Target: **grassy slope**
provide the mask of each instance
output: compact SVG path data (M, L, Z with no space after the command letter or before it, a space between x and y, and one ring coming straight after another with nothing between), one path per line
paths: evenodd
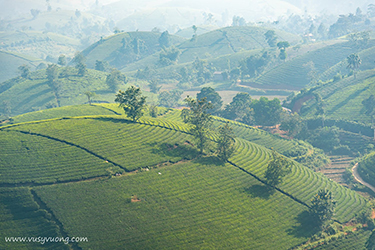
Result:
M177 47L183 51L180 57L180 62L184 62L193 61L198 56L201 60L210 57L215 58L222 55L235 53L244 50L248 50L261 49L269 47L265 39L264 33L266 33L267 29L259 27L247 26L242 27L227 27L209 32L201 35L194 41L188 40ZM282 31L276 30L276 34L280 40L286 40L293 44L299 41L299 37Z
M55 213L58 219L64 223L66 229L70 235L83 234L89 237L89 243L79 244L85 249L101 249L105 246L112 249L181 249L209 248L214 249L241 249L251 247L255 249L265 249L288 248L305 240L311 231L298 220L298 215L303 214L306 208L278 192L264 198L262 191L266 188L254 178L228 165L223 166L197 162L182 164L129 176L103 181L36 188L37 193ZM134 194L142 201L134 203L128 201ZM96 190L94 195L88 195L92 190Z
M56 100L52 91L48 86L44 69L31 74L31 79L18 78L9 80L0 85L0 103L8 100L10 103L12 116L13 115L21 114L35 110L44 109L49 102L57 106ZM107 73L89 69L87 74L82 77L77 75L77 70L73 68L68 68L68 77L60 78L57 79L61 86L60 97L61 106L77 104L87 103L87 97L83 94L87 91L91 91L96 92L97 96L92 99L97 101L113 101L114 97L114 93L109 91L108 87L105 83ZM124 88L125 85L120 85L119 88ZM63 69L59 69L59 73L63 71Z
M306 222L306 208L278 192L270 192L258 181L231 165L216 165L212 159L163 167L159 169L107 180L48 186L36 188L38 194L64 226L69 235L84 235L89 237L89 243L81 243L81 246L100 250L103 246L122 247L125 241L132 248L138 249L147 246L151 248L174 248L179 245L188 248L202 246L217 248L244 248L251 243L259 249L269 249L282 245L284 249L300 243L312 234ZM176 121L146 118L141 118L141 124L128 123L122 116L109 116L50 120L4 127L2 132L7 133L17 130L39 133L77 144L118 164L124 165L129 169L149 166L169 159L174 161L186 157L187 146L182 143L190 137L178 131L187 131L186 126ZM319 188L327 188L332 191L338 203L336 217L339 221L347 221L365 205L364 200L355 193L300 165L296 164L284 183L280 187L283 191L307 203ZM238 138L236 154L229 160L262 179L270 154L268 149ZM22 143L9 151L28 150L33 154L33 143L28 144L28 139L24 138ZM142 202L129 203L131 195L137 195ZM67 165L80 166L81 157L74 157L77 163ZM39 146L52 147L47 143L39 140ZM166 143L178 146L170 147L159 147ZM92 214L101 219L92 221ZM87 195L95 188L95 195ZM13 141L7 141L7 145L14 145ZM22 169L28 166L18 166ZM54 159L53 155L48 157Z
M39 249L70 249L63 243L48 243L42 244L37 242L33 243L9 242L5 242L5 237L40 237L38 236L47 237L61 237L61 235L56 224L50 219L50 214L45 210L39 207L37 203L35 202L31 193L27 188L15 188L11 189L7 188L0 188L0 236L1 234L0 243L0 249L12 249L16 250Z
M50 32L34 31L11 31L9 32L0 32L0 39L2 43L0 47L5 50L10 51L27 54L39 58L44 58L48 55L52 56L56 58L61 54L64 54L68 56L73 57L75 52L79 49L80 43L78 39L71 38L63 35Z
M367 182L372 185L375 186L375 152L372 152L364 157L358 164L358 172L365 182Z
M368 98L371 94L375 94L375 70L368 70L358 73L356 79L352 76L348 77L336 82L330 82L314 90L313 92L321 95L326 105L326 118L343 119L360 121L364 123L371 123L371 117L365 113L365 110L362 101ZM306 103L306 107L302 111L302 115L307 116L312 116L316 110L316 101L313 99Z
M349 54L358 52L364 49L352 46L350 42L341 42L331 45L312 51L278 66L271 70L262 74L259 78L255 80L255 83L259 84L275 86L288 86L301 89L305 87L310 81L308 74L309 70L305 67L303 65L311 61L313 62L318 74L321 74L331 67L344 60ZM368 48L375 45L375 41L371 40L366 47Z
M161 34L154 32L123 32L103 39L103 42L98 42L85 49L82 53L86 56L87 60L87 66L93 68L95 65L95 60L108 61L109 64L115 66L120 69L126 65L124 64L118 64L115 60L117 54L122 45L121 41L124 37L130 44L134 38L142 39L145 43L147 50L140 54L138 60L144 57L152 54L161 49L160 48L158 40ZM171 35L170 40L171 44L174 44L182 42L185 39L180 37Z
M31 70L34 70L37 65L38 67L38 64L44 62L40 59L35 58L25 55L23 55L16 53L1 51L0 52L0 83L11 78L16 77L18 74L19 76L18 67L24 64L29 65Z

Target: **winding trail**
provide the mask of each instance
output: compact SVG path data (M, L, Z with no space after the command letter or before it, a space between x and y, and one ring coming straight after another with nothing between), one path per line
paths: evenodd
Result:
M375 187L368 183L363 180L360 176L357 169L358 165L358 163L357 163L353 166L352 170L353 178L354 176L355 180L371 189L374 193L375 191Z

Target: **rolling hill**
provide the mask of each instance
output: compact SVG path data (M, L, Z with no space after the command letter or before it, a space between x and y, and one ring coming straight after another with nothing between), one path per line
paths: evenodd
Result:
M58 106L54 93L48 85L48 81L46 75L45 70L40 70L31 73L29 78L27 79L19 77L7 81L0 84L0 103L9 102L12 116L50 107ZM83 76L77 75L77 69L70 67L63 67L58 69L58 73L59 77L55 80L59 83L59 100L61 106L86 103L88 98L83 94L87 91L91 91L97 93L93 101L104 102L113 102L115 94L109 90L107 85L105 84L107 73L89 69L87 73ZM123 84L118 87L122 88L126 85Z
M315 231L309 224L308 204L319 188L326 188L332 191L337 202L335 219L345 223L365 207L365 200L355 193L296 163L281 185L274 191L265 185L263 177L271 152L264 147L240 138L236 139L236 151L227 164L222 164L213 156L196 158L197 151L192 145L192 138L187 132L187 126L175 119L175 113L167 113L159 118L142 117L138 122L132 122L123 115L67 117L3 126L0 130L1 155L0 166L1 170L0 187L8 192L19 192L19 211L28 210L27 205L35 207L31 210L41 216L35 218L44 222L44 228L39 231L41 235L47 234L48 225L57 225L51 235L83 235L88 238L88 242L70 243L70 247L98 249L106 248L119 249L126 245L129 249L152 248L166 249L206 247L226 249L245 248L251 245L259 249L290 248L306 241ZM2 193L1 206L6 207L11 203L6 193ZM27 233L30 227L16 227L19 234ZM26 164L19 155L34 159ZM0 242L0 247L9 247L12 243ZM4 232L5 226L1 223L0 231ZM8 215L7 224L13 223ZM23 185L29 189L16 188ZM61 113L67 112L65 107Z
M317 80L321 78L324 80L331 79L332 73L331 75L326 71L330 68L343 61L352 53L357 53L365 49L375 46L375 40L370 40L366 47L360 48L357 46L353 46L352 42L347 42L343 41L338 43L314 50L292 59L264 73L252 82L248 83L249 86L256 87L264 86L266 88L282 88L299 90L307 86L311 80L308 74L312 69L306 66L303 66L312 61L315 68ZM333 73L336 74L338 70Z
M301 109L301 115L307 117L313 117L316 111L317 104L314 95L320 95L325 103L325 115L326 119L340 119L352 121L357 121L369 125L371 122L371 115L366 114L366 110L362 102L370 97L370 95L375 94L374 82L375 80L375 70L367 70L359 72L358 73L355 79L354 76L346 77L340 80L327 82L320 86L311 89L303 94L296 97L292 103L295 103L303 98L309 99Z
M4 51L0 51L0 83L6 80L10 79L19 75L18 68L19 66L24 65L24 64L29 66L31 70L34 70L40 63L44 63L44 61L40 59L30 56L17 53Z
M96 60L107 61L110 65L120 69L133 62L153 54L161 49L158 40L162 33L154 32L140 32L124 32L104 38L103 40L97 42L85 49L82 53L87 59L87 63L88 67L93 68L95 65ZM179 43L186 39L181 37L170 35L170 41L171 45Z
M77 50L79 50L81 45L80 40L62 35L50 32L34 31L9 31L7 32L0 32L0 38L2 42L0 48L5 51L14 52L24 54L38 58L44 59L48 56L52 57L56 59L55 63L57 63L57 58L62 54L72 58Z

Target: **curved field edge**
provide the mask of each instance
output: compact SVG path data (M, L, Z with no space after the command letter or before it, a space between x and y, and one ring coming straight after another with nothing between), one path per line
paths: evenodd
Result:
M170 148L162 148L159 144L151 150L147 149L151 145L140 146L134 147L135 143L130 146L122 145L123 138L128 138L129 134L118 131L125 130L126 126L134 125L138 129L142 126L146 131L150 131L151 134L134 130L131 134L135 137L143 135L146 141L154 137L157 129L163 129L159 132L164 132L164 138L171 144L168 140L172 140L171 131L185 135L179 143L175 150L183 149L177 153L185 152L187 146L184 143L188 135L188 128L185 124L159 119L143 118L137 123L133 123L123 117L115 116L94 116L92 117L78 117L35 122L14 125L7 128L10 130L15 129L48 135L80 145L123 166L129 166L129 169L134 169L151 165L155 159L160 159L160 153L163 152L169 159L173 157L170 154ZM326 188L332 191L337 202L337 206L335 218L341 222L347 221L351 219L365 207L365 200L354 192L332 181L320 174L316 173L301 165L295 162L292 172L286 177L284 182L279 188L286 193L308 205L310 200L317 192L320 189ZM258 145L242 139L237 139L237 148L236 152L230 161L261 179L264 180L263 176L269 160L270 154L270 150ZM126 155L129 155L130 160L124 160ZM190 160L195 153L190 152ZM85 129L77 130L77 126ZM136 142L142 144L143 139ZM181 155L174 160L183 158ZM154 154L151 161L149 157ZM120 126L125 126L121 130ZM95 133L96 137L92 136Z
M197 161L174 165L170 167L107 180L39 187L35 188L36 193L48 206L62 223L69 235L84 234L89 238L89 243L78 243L81 248L101 249L104 245L108 248L117 249L124 247L128 249L192 249L196 248L235 249L246 248L250 245L257 249L289 248L306 240L313 232L310 227L300 221L300 217L306 214L306 207L278 192L267 195L263 191L268 189L254 178L227 164L221 166ZM130 202L135 196L137 202ZM97 190L93 194L91 190Z

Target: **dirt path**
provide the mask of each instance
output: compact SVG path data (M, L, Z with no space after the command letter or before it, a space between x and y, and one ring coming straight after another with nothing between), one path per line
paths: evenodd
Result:
M375 191L375 187L368 183L363 180L360 176L357 169L358 165L358 163L356 163L352 169L353 176L355 179L357 181L371 189L374 193Z
M344 172L345 174L345 169L350 167L350 162L355 158L347 156L342 155L338 156L329 156L331 163L326 166L319 171L332 180L344 186L347 186L344 179L343 178Z

